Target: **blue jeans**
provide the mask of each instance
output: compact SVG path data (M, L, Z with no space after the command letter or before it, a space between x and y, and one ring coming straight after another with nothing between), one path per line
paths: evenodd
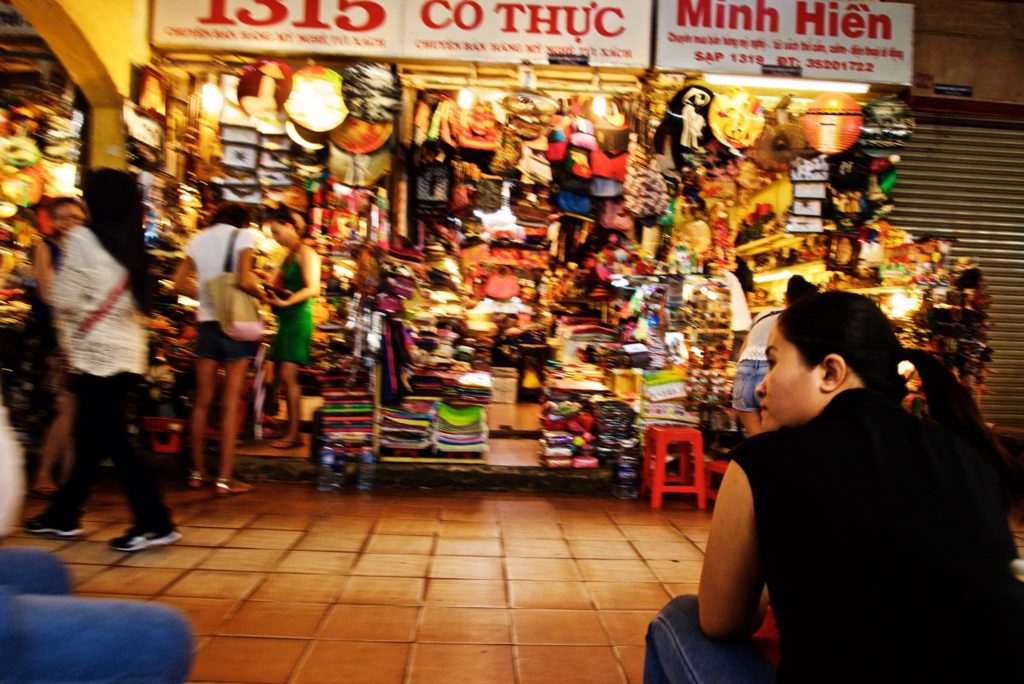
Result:
M84 682L92 684L127 681L149 684L166 684L185 681L191 665L193 644L188 621L175 609L141 601L88 599L69 596L70 585L65 567L56 556L36 549L0 548L0 663L0 682Z
M679 596L664 607L647 629L644 684L770 684L776 680L775 669L750 641L715 641L707 637L700 628L697 596Z

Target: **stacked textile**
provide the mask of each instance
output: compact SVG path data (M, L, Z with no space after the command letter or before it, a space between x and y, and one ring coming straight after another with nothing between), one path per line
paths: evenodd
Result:
M373 438L374 405L372 395L365 389L348 389L341 386L344 381L342 377L324 377L322 393L324 401L321 420L323 437L333 442L361 444L371 442Z
M485 412L481 406L454 407L442 402L438 407L434 440L437 451L443 452L481 453L487 451L487 441L488 435Z
M380 444L390 448L420 450L432 447L438 403L430 399L411 397L402 402L399 408L381 408Z

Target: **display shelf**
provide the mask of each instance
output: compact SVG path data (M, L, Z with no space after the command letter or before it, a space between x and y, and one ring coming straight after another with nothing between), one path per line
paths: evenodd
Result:
M794 275L800 275L806 277L824 274L827 272L826 266L824 260L815 260L811 261L803 262L755 273L753 277L755 283L759 285L764 285L770 283L781 283L784 285L789 278Z
M795 235L787 233L778 234L752 241L736 247L736 252L737 256L751 256L789 247L795 247L802 243L806 235Z
M921 286L910 284L905 285L894 285L859 288L851 288L843 291L859 294L866 295L891 294L905 292L909 290L917 290L926 289Z

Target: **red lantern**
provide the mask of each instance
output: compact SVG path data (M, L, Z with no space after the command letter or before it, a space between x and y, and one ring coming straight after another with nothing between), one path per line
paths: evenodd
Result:
M852 147L859 137L863 121L862 108L850 95L839 93L826 93L814 98L802 120L806 137L810 145L822 153L831 155L840 153Z

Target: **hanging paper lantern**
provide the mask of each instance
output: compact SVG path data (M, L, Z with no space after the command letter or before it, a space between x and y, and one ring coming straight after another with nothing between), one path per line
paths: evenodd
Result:
M290 120L285 123L285 130L290 139L305 150L314 151L324 149L327 138L327 132L315 132L301 126Z
M292 91L284 106L289 117L298 124L315 132L324 132L336 128L346 118L348 111L342 96L342 78L336 71L320 66L308 66L294 73Z
M762 132L765 124L763 108L758 98L745 89L733 87L724 94L717 94L712 101L709 113L709 123L712 131L718 140L735 149L744 149L752 145Z
M864 120L858 143L859 147L867 154L874 157L887 157L893 154L898 154L905 146L912 136L915 123L913 113L907 104L895 96L885 96L875 100L864 107Z
M45 180L40 172L35 169L23 169L12 175L3 179L0 187L3 197L19 206L28 207L40 203L45 185Z
M818 96L809 106L802 120L806 136L812 147L825 154L837 154L850 148L857 140L864 119L860 105L849 95L842 93L826 93Z
M249 115L258 119L276 119L278 112L288 99L293 85L291 67L277 59L262 59L255 64L247 66L243 71L237 85L237 100L241 109Z

